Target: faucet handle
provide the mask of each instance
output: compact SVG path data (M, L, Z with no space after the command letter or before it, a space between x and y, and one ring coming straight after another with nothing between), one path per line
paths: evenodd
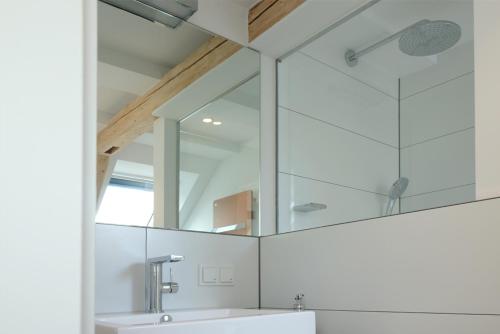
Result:
M171 254L172 255L170 255L159 257L148 259L148 263L153 264L158 264L175 262L179 262L184 260L184 256Z
M169 294L173 293L177 293L179 289L179 284L175 282L166 282L161 285L161 289L160 287L162 293L169 293Z
M304 296L304 294L300 293L296 295L294 299L294 300L298 302L302 301L302 300Z

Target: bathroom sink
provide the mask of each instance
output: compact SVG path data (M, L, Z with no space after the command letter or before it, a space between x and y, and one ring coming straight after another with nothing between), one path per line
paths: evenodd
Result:
M147 313L100 315L96 316L95 334L191 334L195 333L212 334L231 334L235 333L242 334L258 334L276 333L299 334L315 334L315 314L311 311L298 312L281 310L251 309L204 309L202 310L190 310L168 311L161 313ZM160 322L161 317L170 318L170 322Z

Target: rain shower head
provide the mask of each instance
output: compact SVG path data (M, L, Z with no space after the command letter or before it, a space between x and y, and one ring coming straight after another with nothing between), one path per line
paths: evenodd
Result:
M399 40L399 48L401 52L411 56L428 56L440 53L454 46L459 40L461 36L461 29L459 25L450 21L439 20L437 21L429 21L415 26L402 34Z
M451 21L441 20L432 21L428 20L422 20L374 44L360 51L348 50L345 54L345 59L348 65L352 67L358 64L359 57L364 55L398 38L399 38L399 48L401 52L410 56L428 56L440 53L454 46L461 39L461 27L457 24Z

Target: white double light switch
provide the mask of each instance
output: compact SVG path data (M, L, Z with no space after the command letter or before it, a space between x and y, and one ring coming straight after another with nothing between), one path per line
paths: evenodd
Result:
M222 266L204 265L200 265L199 270L199 284L204 285L221 286L234 285L234 266Z

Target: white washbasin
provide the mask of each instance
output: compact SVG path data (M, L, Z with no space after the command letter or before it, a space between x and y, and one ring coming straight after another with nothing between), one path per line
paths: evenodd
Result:
M299 334L315 334L315 314L311 311L298 312L279 310L253 309L206 309L202 310L191 310L175 311L153 314L147 313L100 315L96 316L96 334L194 334L198 333L209 334L259 334L276 333ZM160 318L166 314L170 315L173 321L160 323Z

